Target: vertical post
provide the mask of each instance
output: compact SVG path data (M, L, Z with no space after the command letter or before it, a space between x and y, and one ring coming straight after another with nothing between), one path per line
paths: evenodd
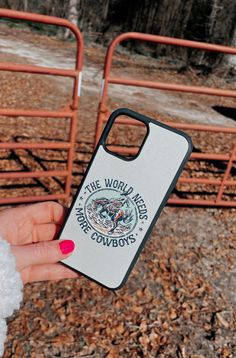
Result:
M76 138L76 127L77 127L76 123L77 119L77 114L75 110L71 118L70 129L69 139L70 143L70 147L68 153L67 168L68 174L66 180L65 190L66 198L67 202L69 199L71 186L72 178L73 163L74 155L74 150Z
M233 163L234 159L233 159L236 152L236 143L233 149L229 160L226 168L225 173L220 186L216 200L216 204L219 204L220 200L221 202L223 192L224 190L225 183L230 173Z

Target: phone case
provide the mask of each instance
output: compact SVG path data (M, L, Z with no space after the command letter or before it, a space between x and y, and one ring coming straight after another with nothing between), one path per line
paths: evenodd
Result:
M61 261L61 262L109 289L117 289L123 286L143 247L185 164L191 153L192 148L191 139L186 134L157 121L127 109L123 108L117 110L112 113L106 125L81 184L72 204L65 222L59 239L72 239L75 243L75 249L71 256ZM116 118L123 114L146 124L148 132L137 156L131 160L110 152L105 145L108 134Z

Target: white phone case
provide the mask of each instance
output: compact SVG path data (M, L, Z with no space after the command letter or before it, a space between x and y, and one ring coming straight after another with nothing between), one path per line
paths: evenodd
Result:
M178 178L192 150L191 139L184 133L128 109L117 109L111 116L104 130L88 168L68 214L59 239L72 239L75 243L75 249L72 255L61 262L109 289L117 289L123 286L148 237ZM105 145L108 134L116 118L121 115L126 115L146 124L148 131L146 138L136 158L129 160L109 151Z

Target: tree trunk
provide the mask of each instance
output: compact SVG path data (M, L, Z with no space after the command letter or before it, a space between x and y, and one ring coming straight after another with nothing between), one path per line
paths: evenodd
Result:
M226 45L233 45L233 40L236 29L236 9L235 2L231 0L212 0L211 5L208 21L206 23L206 28L204 41L211 43ZM200 52L194 51L190 59L191 62L207 70L207 72L210 71L222 63L228 63L229 56L213 52Z
M24 0L24 11L27 12L28 10L28 0Z
M70 0L69 2L68 13L68 17L67 17L69 21L73 23L73 24L77 26L78 24L78 12L77 8L79 3L79 0ZM70 30L68 29L66 29L64 36L65 39L68 39L72 34Z

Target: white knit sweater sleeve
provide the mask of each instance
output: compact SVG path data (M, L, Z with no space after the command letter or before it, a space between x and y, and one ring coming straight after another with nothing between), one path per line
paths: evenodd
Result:
M14 309L19 308L23 293L22 292L23 284L19 272L16 271L15 259L13 255L10 251L10 246L8 242L0 238L0 357L3 355L4 343L7 333L6 318L13 314Z

